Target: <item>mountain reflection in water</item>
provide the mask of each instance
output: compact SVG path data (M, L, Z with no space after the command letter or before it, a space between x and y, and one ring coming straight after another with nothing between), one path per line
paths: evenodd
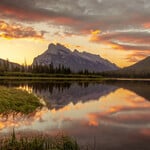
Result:
M44 99L50 103L50 107L45 107L27 116L23 116L19 114L15 116L9 115L7 117L1 116L0 123L0 128L1 134L10 131L13 127L17 127L16 130L26 132L37 131L49 134L53 134L62 131L67 133L72 136L76 137L81 145L89 145L90 149L93 149L93 143L96 143L96 150L102 149L106 150L115 149L119 150L126 149L146 150L150 149L149 140L150 142L150 104L147 93L147 88L150 88L149 83L146 84L129 82L125 83L118 81L119 82L99 83L64 83L56 83L52 82L34 83L9 83L3 82L2 85L9 86L13 86L17 88L21 88L26 89ZM140 86L145 88L139 90ZM129 90L130 88L133 89L139 89L137 90ZM138 93L134 93L136 91L141 91ZM144 93L146 96L144 97Z

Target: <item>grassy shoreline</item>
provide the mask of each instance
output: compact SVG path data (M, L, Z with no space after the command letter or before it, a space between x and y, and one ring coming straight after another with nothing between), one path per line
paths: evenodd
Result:
M115 77L111 76L111 77L104 76L100 74L74 74L76 73L68 74L54 74L42 73L38 73L22 72L5 72L2 74L0 74L0 80L6 79L7 80L56 80L61 81L65 80L72 81L95 81L112 80L140 80L138 79L143 80L150 80L150 76L149 78L137 77L123 77L113 76Z
M38 108L42 106L42 105L39 100L36 96L32 94L27 92L28 91L23 91L18 89L3 87L4 86L0 86L0 114L8 114L12 112L16 112L26 114L30 113L34 111Z
M94 78L82 77L76 78L78 77L74 78L76 77L18 77L20 78L16 77L0 77L0 80L6 80L4 79L9 80L54 80L59 81L57 80L64 81L62 80L66 81L64 80L71 81L101 81L105 79L103 78Z
M63 77L53 77L55 76L51 77L53 76L49 77L31 77L19 76L21 77L15 76L0 76L0 80L12 80L21 81L25 80L32 81L47 81L45 80L51 81L49 80L54 81L83 81L87 82L92 81L124 81L122 80L127 81L150 81L150 78L116 78L118 77L114 78L98 77L92 77L84 76L78 77L80 76L76 77L78 76L74 77L67 77L69 76Z
M22 74L8 74L1 76L0 75L0 79L16 80L69 80L73 81L84 80L90 81L89 80L95 81L93 80L104 80L102 79L104 78L99 75L87 75L71 74L66 75L68 74L34 74L28 73L24 73Z

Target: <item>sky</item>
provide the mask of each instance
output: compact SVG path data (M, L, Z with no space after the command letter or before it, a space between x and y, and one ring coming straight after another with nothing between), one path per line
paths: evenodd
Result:
M38 56L45 51L50 43L59 43L64 45L72 50L77 49L80 51L86 51L95 54L97 54L107 59L121 67L129 66L150 55L150 0L79 0L0 0L0 58L7 59L22 64L26 61L30 65L32 62L34 57Z

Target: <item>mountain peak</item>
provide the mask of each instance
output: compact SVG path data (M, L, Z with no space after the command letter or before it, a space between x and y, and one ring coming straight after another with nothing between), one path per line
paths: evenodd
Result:
M56 47L58 50L62 50L67 52L71 52L70 49L67 48L63 45L59 43L58 44L57 42Z
M56 45L52 43L50 44L49 45L47 51L44 53L49 54L57 54L61 51L62 53L62 51L70 53L71 51L63 45L58 43Z
M50 43L48 47L48 49L54 48L55 46L55 44L51 43Z
M73 52L75 53L79 53L80 52L76 49L75 48Z
M51 43L52 44L49 44L48 48L45 52L45 54L48 54L46 55L51 54L57 54L58 52L55 44Z
M54 67L58 67L60 65L64 65L65 67L69 67L72 71L76 72L85 70L85 69L89 71L90 72L94 72L92 71L99 72L109 70L114 70L118 69L118 67L107 60L104 59L98 55L93 54L86 52L79 52L78 50L74 50L73 52L69 49L65 47L65 46L58 43L55 45L56 44L51 44L49 45L47 51L42 54L34 59L33 64L33 65L36 63L44 65L48 65L52 63L54 64Z

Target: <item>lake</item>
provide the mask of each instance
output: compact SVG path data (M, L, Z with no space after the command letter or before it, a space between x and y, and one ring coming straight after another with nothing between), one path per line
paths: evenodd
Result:
M129 150L133 149L138 150L149 150L150 148L150 81L112 81L90 82L45 81L11 81L1 80L0 85L22 89L35 94L47 105L28 115L16 114L12 114L5 116L0 115L0 134L3 135L11 132L14 127L16 132L33 133L43 133L52 135L57 134L62 132L76 138L80 145L87 145L92 150Z

